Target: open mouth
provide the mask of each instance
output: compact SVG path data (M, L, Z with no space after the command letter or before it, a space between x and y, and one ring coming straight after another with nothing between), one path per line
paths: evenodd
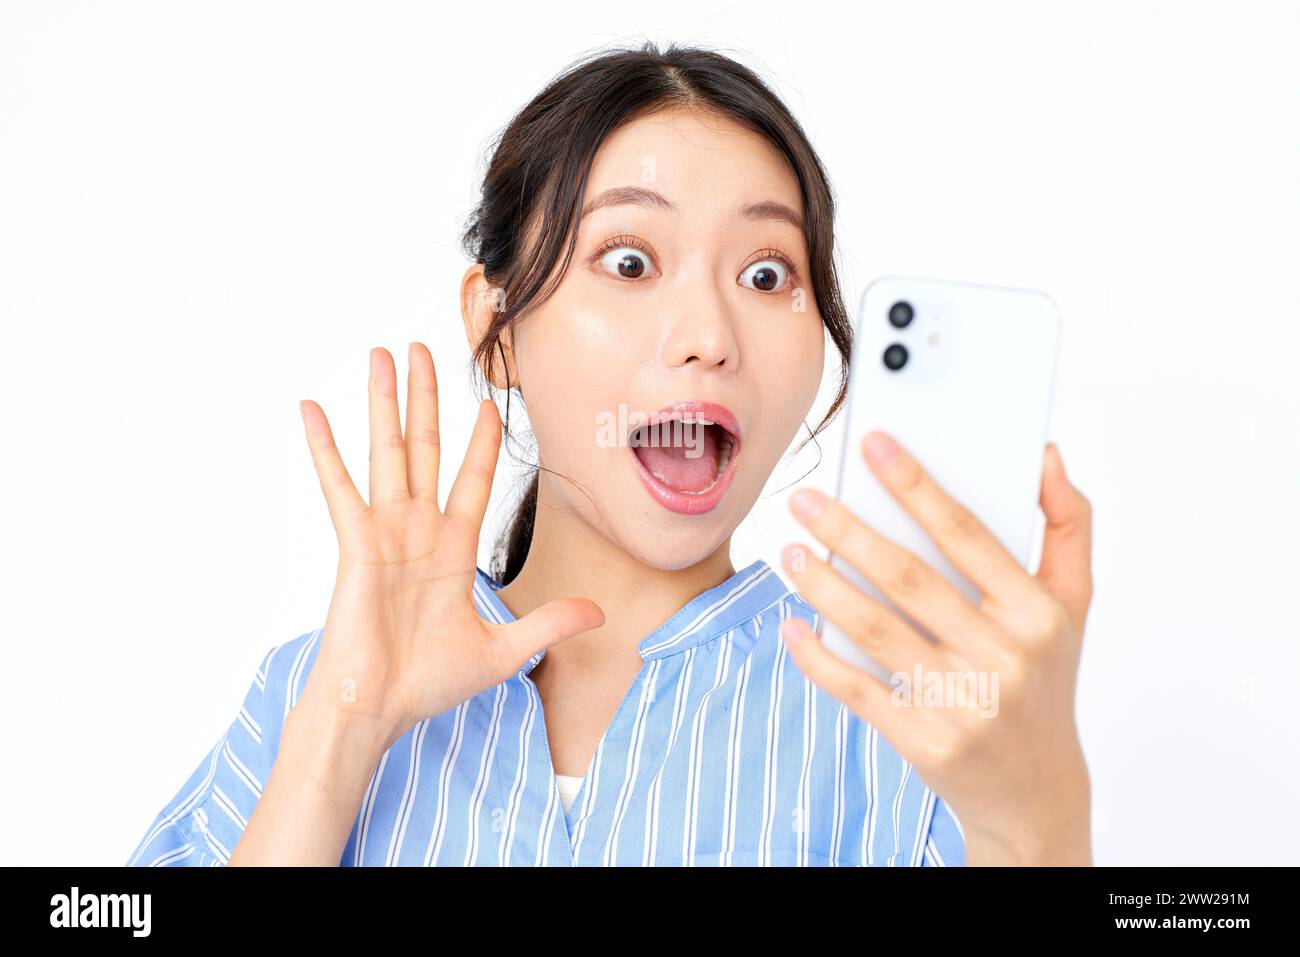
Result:
M740 447L739 427L728 409L715 403L682 402L653 414L648 423L633 430L628 437L628 444L634 455L639 474L651 493L666 507L685 514L697 514L713 508L720 500L733 474Z

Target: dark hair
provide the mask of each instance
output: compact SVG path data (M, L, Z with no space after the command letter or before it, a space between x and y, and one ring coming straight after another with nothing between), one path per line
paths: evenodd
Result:
M652 41L640 47L598 51L580 58L521 109L497 137L483 183L481 200L473 210L461 241L466 254L485 267L484 276L498 295L490 324L472 352L477 371L489 373L502 333L547 300L566 272L576 242L578 218L590 169L599 146L612 131L634 118L676 106L698 107L724 115L766 138L787 158L799 182L804 205L804 229L815 299L825 327L841 358L838 393L826 415L799 448L821 431L844 402L853 329L842 300L833 259L834 200L824 168L796 120L781 101L753 71L719 52L670 44L661 53ZM517 576L530 548L538 494L538 469L535 465L522 499L494 552L489 572L504 585ZM509 383L505 432L509 439L509 393L517 387ZM554 268L567 241L562 268ZM554 272L550 289L541 288ZM531 230L538 241L527 241Z

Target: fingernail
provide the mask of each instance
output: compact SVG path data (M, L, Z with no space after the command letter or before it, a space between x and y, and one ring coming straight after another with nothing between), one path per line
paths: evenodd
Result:
M1054 442L1048 443L1051 452L1056 460L1056 466L1063 476L1066 474L1062 456L1061 455L1059 448Z
M796 515L805 521L811 522L817 518L825 508L824 497L817 491L813 489L801 489L790 495L789 506Z
M867 436L864 445L867 454L877 465L886 465L896 457L899 451L899 446L891 437L882 432L872 432Z

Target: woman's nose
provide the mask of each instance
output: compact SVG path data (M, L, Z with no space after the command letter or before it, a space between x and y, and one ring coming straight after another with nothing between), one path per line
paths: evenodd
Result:
M675 367L686 365L694 361L708 367L721 367L728 366L730 362L730 350L719 335L713 335L706 337L696 336L690 345L676 351L669 364Z
M708 368L716 367L732 369L738 364L738 345L731 318L723 304L718 302L716 295L688 298L685 302L694 304L678 311L668 338L665 360L670 367L676 368L695 362Z

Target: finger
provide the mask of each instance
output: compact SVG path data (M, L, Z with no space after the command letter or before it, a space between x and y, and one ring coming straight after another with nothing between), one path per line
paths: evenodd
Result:
M370 451L369 486L371 506L407 499L409 495L407 484L405 454L397 400L395 366L391 354L380 346L370 351L369 404Z
M873 600L826 562L812 555L810 550L800 545L791 545L782 550L782 563L793 579L800 594L828 620L834 623L860 647L891 672L909 672L918 664L928 671L947 670L941 652L893 611Z
M299 405L313 462L333 524L339 532L366 509L366 504L352 481L339 453L329 424L321 407L312 400L301 400Z
M585 631L602 626L605 622L603 611L591 600L576 598L565 598L551 601L515 621L502 626L498 633L505 646L508 659L522 664L532 656L558 642Z
M868 433L862 445L864 456L875 474L895 498L917 522L958 570L985 595L1007 605L1029 600L1035 585L1022 565L970 511L941 488L916 459L884 432Z
M480 403L477 417L466 455L449 494L445 514L462 517L476 529L480 528L489 499L501 442L501 422L495 403L489 399Z
M1040 500L1046 521L1042 553L1036 578L1065 605L1074 621L1082 627L1092 596L1092 519L1090 501L1068 480L1059 451L1055 443L1048 443L1044 459L1044 469Z
M787 502L791 511L806 528L862 575L871 581L910 618L931 634L969 657L975 657L992 638L993 623L945 577L910 551L877 532L836 500L811 487L793 493Z
M905 758L919 745L928 725L895 704L892 690L872 675L846 662L826 648L807 621L792 616L781 623L780 630L788 652L802 673L817 686L847 706L849 710L880 731Z
M405 438L408 475L408 486L411 497L429 499L436 505L438 501L438 474L440 450L440 438L438 424L438 401L435 365L427 346L413 341L408 349L408 388L406 434Z

